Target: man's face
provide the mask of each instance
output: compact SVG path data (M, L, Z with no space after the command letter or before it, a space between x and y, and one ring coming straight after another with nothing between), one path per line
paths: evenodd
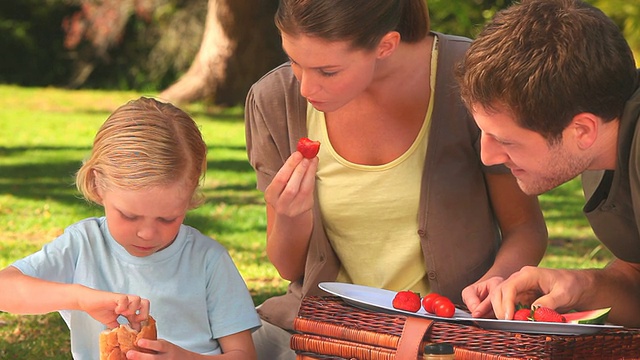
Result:
M489 165L503 164L511 170L523 192L532 195L538 195L554 188L572 179L588 168L588 161L571 145L571 139L563 135L562 141L551 146L544 137L538 133L519 126L508 112L502 111L488 111L480 106L475 106L472 112L473 117L481 131L481 158L484 164Z

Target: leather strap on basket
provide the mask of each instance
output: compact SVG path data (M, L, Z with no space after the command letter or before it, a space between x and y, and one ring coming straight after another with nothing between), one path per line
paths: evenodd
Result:
M433 324L433 321L426 318L419 317L407 316L399 342L396 354L396 360L414 360L418 359L421 344L425 334Z

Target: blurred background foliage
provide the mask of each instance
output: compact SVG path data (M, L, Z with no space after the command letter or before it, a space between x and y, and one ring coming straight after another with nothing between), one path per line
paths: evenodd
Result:
M0 58L0 83L28 86L52 86L74 88L95 88L154 92L162 90L177 80L189 67L200 46L207 12L207 0L21 0L17 1L0 1L0 46L3 54ZM429 0L432 28L437 31L467 36L473 38L483 23L498 10L512 4L510 0ZM638 57L640 53L640 1L616 0L588 0L606 13L619 25ZM239 1L274 2L278 0L234 0Z

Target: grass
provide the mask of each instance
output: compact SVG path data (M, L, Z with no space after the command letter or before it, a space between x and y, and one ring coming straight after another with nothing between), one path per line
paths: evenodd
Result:
M61 233L65 227L82 218L102 215L102 210L80 199L73 184L73 175L90 149L95 132L108 115L120 105L143 94L128 92L70 91L48 88L25 88L0 85L0 268L34 251ZM256 304L271 296L285 292L286 286L265 256L265 237L266 225L262 194L255 190L255 176L246 159L242 109L207 109L197 104L185 108L198 122L209 147L209 166L204 185L207 202L201 207L190 212L185 222L215 238L228 248L250 290ZM582 199L579 181L575 180L540 197L550 231L550 245L542 265L552 267L602 267L612 256L600 246L581 213ZM70 359L67 327L57 314L22 316L0 313L0 359Z

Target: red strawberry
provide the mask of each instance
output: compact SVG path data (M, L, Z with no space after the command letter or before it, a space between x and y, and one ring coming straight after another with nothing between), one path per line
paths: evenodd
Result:
M455 313L455 306L451 300L444 296L440 296L433 301L433 307L434 311L437 316L451 318Z
M306 137L302 137L304 138L300 138L297 144L297 150L302 153L305 158L311 159L315 157L319 152L320 142L311 140Z
M421 300L420 295L409 290L401 291L396 294L392 302L393 307L397 309L413 312L417 312L421 307Z
M530 320L531 316L531 309L525 308L523 308L516 311L513 317L513 320L528 321Z
M432 314L436 313L435 312L434 307L434 300L442 296L442 295L439 294L434 292L431 292L423 297L422 301L422 305L425 310L426 311Z
M536 306L538 307L534 307L533 316L532 316L534 321L549 322L566 322L566 319L560 314L553 309L541 306Z

